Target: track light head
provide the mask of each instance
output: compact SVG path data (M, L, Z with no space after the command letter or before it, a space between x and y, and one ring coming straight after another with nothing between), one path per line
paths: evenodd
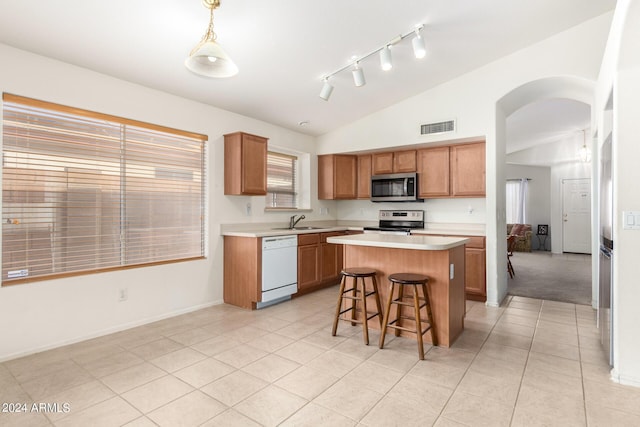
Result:
M415 36L412 40L412 45L414 53L414 56L418 59L424 58L426 55L426 50L424 40L421 36L420 32L422 28L418 28L415 32Z
M386 44L380 51L380 61L382 70L387 71L391 70L393 66L392 62L392 58L390 46Z
M363 69L359 67L359 63L357 62L356 62L352 71L352 73L354 81L355 86L358 87L365 86L366 82L364 74Z
M327 77L326 79L323 79L323 85L319 95L323 100L328 101L331 95L334 88L329 82Z

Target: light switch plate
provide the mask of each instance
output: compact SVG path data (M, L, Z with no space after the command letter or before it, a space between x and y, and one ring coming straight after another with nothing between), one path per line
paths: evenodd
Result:
M623 211L623 216L622 220L623 224L623 229L640 229L640 211Z
M454 273L454 264L450 264L450 280L453 280L455 276Z

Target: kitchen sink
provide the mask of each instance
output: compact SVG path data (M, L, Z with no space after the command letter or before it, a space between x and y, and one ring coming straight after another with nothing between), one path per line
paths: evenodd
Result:
M322 229L323 227L303 226L299 226L301 227L288 228L290 227L272 228L274 230L309 230Z

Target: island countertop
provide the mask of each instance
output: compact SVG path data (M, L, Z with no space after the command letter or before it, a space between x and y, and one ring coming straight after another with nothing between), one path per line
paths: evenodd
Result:
M350 245L388 248L422 250L435 251L446 250L461 246L468 242L469 238L448 237L421 235L411 235L407 236L403 235L381 234L357 234L355 235L327 237L327 243Z

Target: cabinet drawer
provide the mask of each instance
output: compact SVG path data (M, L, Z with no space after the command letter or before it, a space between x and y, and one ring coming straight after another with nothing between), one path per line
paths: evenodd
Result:
M322 243L326 243L326 240L328 237L341 236L345 235L347 233L344 231L338 231L334 232L320 233L320 242Z
M298 235L298 246L313 245L317 245L320 241L320 235L317 233L312 233L310 234L302 234Z
M465 237L470 239L470 240L466 245L467 248L473 248L484 249L485 247L485 237L483 236L463 236Z

